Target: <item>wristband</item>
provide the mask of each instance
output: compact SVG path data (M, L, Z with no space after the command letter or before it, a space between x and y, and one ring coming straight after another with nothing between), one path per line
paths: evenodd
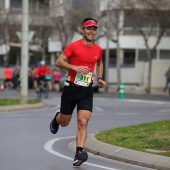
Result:
M98 83L98 80L101 80L99 79L103 80L100 76L97 80Z

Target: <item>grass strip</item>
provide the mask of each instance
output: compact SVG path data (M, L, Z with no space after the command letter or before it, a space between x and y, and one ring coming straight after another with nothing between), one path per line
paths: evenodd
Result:
M4 106L15 105L19 105L20 103L20 99L2 99L1 97L0 102L0 106ZM38 99L28 99L27 103L30 104L35 104L40 102L40 100Z
M170 120L165 120L167 121L159 121L151 123L148 123L137 125L128 126L109 130L103 131L95 135L96 139L103 142L114 145L131 149L139 151L147 152L156 154L170 157Z

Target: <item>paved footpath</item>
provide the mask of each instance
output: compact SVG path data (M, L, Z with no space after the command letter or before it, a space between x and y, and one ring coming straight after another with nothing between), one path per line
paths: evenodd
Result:
M151 168L159 170L170 170L170 157L168 157L142 152L137 151L120 147L108 144L102 142L97 140L93 135L89 136L88 136L86 141L85 148L87 151L92 153L96 155L98 155L111 159L129 163L149 168ZM36 109L44 107L46 107L46 104L42 102L35 104L30 104L11 106L0 106L0 112L3 111L11 111L23 109ZM15 97L15 98L19 97L19 93L15 91L8 91L4 92L0 92L0 98L10 98ZM4 93L3 95L1 94Z
M141 152L133 150L107 144L97 140L94 136L95 135L92 135L87 138L85 148L87 151L93 153L93 154L102 156L107 158L124 162L132 164L154 169L161 170L170 170L170 157L163 156Z

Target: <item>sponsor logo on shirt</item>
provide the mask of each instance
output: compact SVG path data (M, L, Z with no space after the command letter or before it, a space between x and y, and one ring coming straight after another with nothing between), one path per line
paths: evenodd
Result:
M97 59L98 57L99 56L94 56L93 58Z

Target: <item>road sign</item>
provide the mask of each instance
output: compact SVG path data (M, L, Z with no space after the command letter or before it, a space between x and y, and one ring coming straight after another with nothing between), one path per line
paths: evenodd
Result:
M35 32L33 31L29 31L28 33L28 35L29 33L28 38L29 43L32 39ZM16 32L17 35L20 40L21 42L22 40L22 32Z
M48 44L48 52L61 52L62 48L61 42L59 41L49 41Z

